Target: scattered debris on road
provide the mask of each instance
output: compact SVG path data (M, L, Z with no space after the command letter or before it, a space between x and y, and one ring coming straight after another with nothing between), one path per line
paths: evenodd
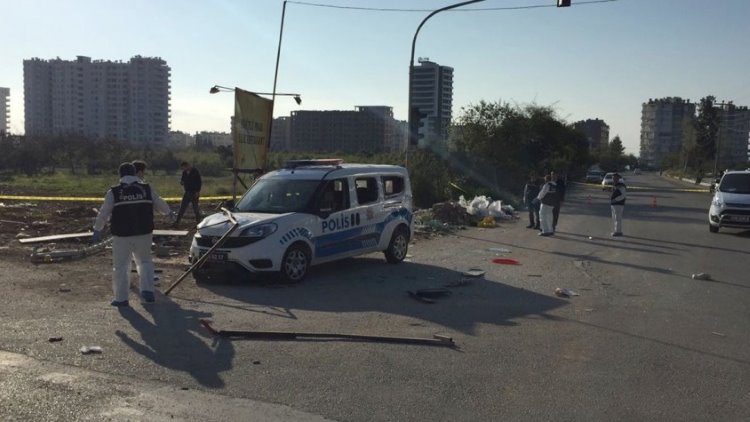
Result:
M84 346L80 348L81 355L82 354L86 355L91 354L99 354L103 353L103 349L99 346Z
M470 269L462 273L462 275L469 277L482 277L485 275L485 271L481 269L475 268L470 268Z
M511 253L511 250L505 248L492 247L488 249L488 251L498 253Z
M574 291L571 290L566 288L556 288L554 292L556 296L561 297L565 297L580 296L579 294Z
M533 277L542 277L542 275L540 274L529 274L526 276Z
M714 331L714 332L711 333L715 335L717 336L724 337L727 335L719 332Z
M451 337L436 334L431 338L395 337L348 334L330 333L311 333L289 332L259 331L221 330L217 330L211 326L211 321L202 318L200 322L212 335L227 338L241 338L261 340L307 340L316 339L325 340L338 339L343 340L382 343L425 345L450 347L452 348L457 347Z
M48 342L52 343L55 342L59 342L63 341L63 337L55 336L57 337L50 337L48 340Z
M460 287L464 287L469 285L473 282L471 278L462 278L459 280L453 281L446 284L444 286L448 288Z
M699 280L711 281L712 279L710 275L706 273L694 273L696 274L692 274L692 279Z

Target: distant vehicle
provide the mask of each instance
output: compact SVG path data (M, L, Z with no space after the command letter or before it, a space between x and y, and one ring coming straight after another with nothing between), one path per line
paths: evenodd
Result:
M633 170L633 174L636 175L640 175L641 173L641 172L640 168L636 168Z
M708 215L709 219L709 230L713 233L717 233L721 227L739 228L750 229L750 170L744 170L742 171L727 171L722 177L716 188L711 204Z
M408 172L405 168L391 165L345 164L337 159L319 160L293 160L286 163L285 168L268 173L259 179L230 210L240 227L218 248L211 252L205 265L193 275L200 281L212 270L225 270L239 269L251 274L274 273L289 283L303 280L312 265L378 251L384 253L387 262L396 264L404 260L413 231L412 219L412 195ZM205 253L227 232L231 225L226 215L220 213L206 217L198 226L190 250L190 261L194 262Z
M613 176L617 173L611 172L605 174L601 183L602 187L602 190L612 190L613 183ZM625 180L625 178L621 176L620 179L623 183Z
M605 172L601 171L590 171L586 174L585 181L587 183L591 183L600 184L602 181L605 174Z

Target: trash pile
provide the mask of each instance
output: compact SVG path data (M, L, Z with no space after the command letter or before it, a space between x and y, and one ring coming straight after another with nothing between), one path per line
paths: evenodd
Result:
M502 220L509 220L517 218L514 208L509 205L503 205L501 200L494 201L489 197L483 195L474 197L471 201L467 201L462 194L459 198L459 205L463 207L469 215L483 218L487 217L491 217Z

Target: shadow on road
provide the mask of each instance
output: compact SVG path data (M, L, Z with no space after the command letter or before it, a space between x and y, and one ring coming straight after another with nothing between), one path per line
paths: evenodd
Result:
M153 323L133 308L120 308L120 313L140 334L142 342L130 337L127 333L117 330L116 334L122 341L136 352L151 360L155 363L166 368L187 372L200 384L209 388L224 388L224 382L218 373L231 369L234 352L231 342L217 342L215 351L208 346L198 333L205 332L199 322L199 318L208 318L210 314L183 309L167 297L161 296L156 304L143 306L153 317Z
M568 303L563 300L481 278L463 278L471 281L465 286L450 288L452 295L437 300L433 305L415 301L406 291L427 288L442 287L462 280L462 272L435 266L406 262L396 265L386 264L382 259L360 257L314 267L305 282L282 289L263 287L256 283L239 286L235 284L207 284L201 285L215 294L250 304L252 312L261 312L286 318L296 318L295 311L299 310L338 313L345 319L347 313L378 312L403 316L435 323L450 329L473 335L478 324L515 325L512 319L533 314L542 314ZM270 311L264 312L263 307Z

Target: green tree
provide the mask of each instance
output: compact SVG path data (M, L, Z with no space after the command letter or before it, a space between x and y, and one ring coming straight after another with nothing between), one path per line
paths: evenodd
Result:
M720 122L718 112L714 106L715 100L714 96L710 95L701 99L698 108L698 114L695 120L695 142L696 146L694 152L694 167L697 177L702 178L716 154L716 146L718 135Z

